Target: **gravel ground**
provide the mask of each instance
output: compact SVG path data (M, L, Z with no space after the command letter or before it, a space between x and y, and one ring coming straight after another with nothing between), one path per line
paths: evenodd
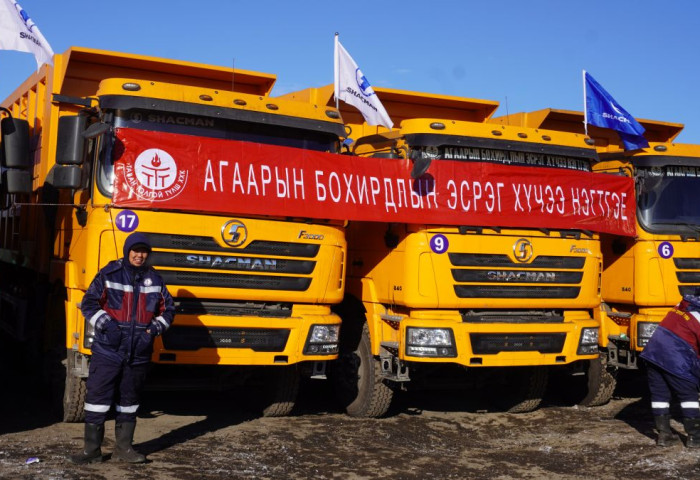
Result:
M360 419L348 417L338 410L327 382L313 380L303 385L298 407L292 416L281 418L259 418L245 409L237 391L221 392L199 391L145 392L134 442L138 450L148 455L149 464L128 465L108 459L113 447L113 422L108 422L103 450L107 460L99 465L73 466L64 457L82 446L82 424L59 423L52 412L46 395L31 376L15 374L3 377L2 409L4 413L0 428L0 479L209 479L232 478L278 479L299 478L330 479L467 479L569 479L616 478L688 479L700 477L700 449L690 451L683 446L684 435L679 416L672 423L679 433L679 443L667 448L656 447L643 375L620 373L614 399L603 407L586 408L566 404L552 392L538 410L523 414L508 414L473 405L469 391L454 389L426 390L401 393L386 419ZM31 458L39 461L27 464Z

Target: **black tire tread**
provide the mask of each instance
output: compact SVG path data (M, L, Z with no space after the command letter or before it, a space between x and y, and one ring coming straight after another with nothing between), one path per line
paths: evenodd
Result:
M274 383L271 387L271 394L267 403L262 412L263 417L281 417L290 415L295 406L299 390L300 380L297 368L295 367L281 367L277 374L273 375Z
M369 328L365 321L362 326L362 331L360 341L355 352L361 361L360 371L366 364L370 365L367 369L368 377L364 378L360 375L357 395L352 402L347 402L346 413L352 417L373 418L379 418L385 415L391 406L394 394L394 390L382 379L380 362L372 355ZM339 381L352 382L348 377Z
M545 367L532 367L527 374L526 382L522 386L521 391L512 392L512 398L518 398L517 402L506 407L505 411L509 413L526 413L536 410L540 405L544 397L548 382L548 369Z
M606 405L611 399L614 393L617 383L616 377L613 374L607 367L607 358L601 355L598 360L591 360L587 373L587 391L586 395L579 403L578 405L592 407Z
M71 373L73 370L74 356L72 352L68 352L65 382L65 389L63 399L63 422L70 423L75 423L84 421L85 417L85 413L84 409L87 390L86 385L86 379L77 377Z

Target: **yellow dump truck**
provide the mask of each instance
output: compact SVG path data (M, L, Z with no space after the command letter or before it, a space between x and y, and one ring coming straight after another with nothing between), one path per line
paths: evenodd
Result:
M261 410L267 415L286 415L294 405L301 375L325 376L326 361L337 358L340 318L330 308L343 299L346 244L343 222L309 218L258 206L258 202L233 201L225 195L236 189L236 172L246 167L247 189L257 188L261 199L273 197L294 183L285 184L277 173L284 170L280 161L310 152L337 152L345 130L334 108L319 109L306 103L270 99L275 75L159 58L74 47L54 57L53 66L44 65L2 103L3 173L0 194L0 314L2 331L20 343L42 338L42 351L56 353L55 342L66 367L63 420L81 420L93 331L80 312L81 298L98 270L121 255L124 239L134 229L147 234L154 249L148 261L163 276L176 302L176 318L171 328L156 341L153 362L180 368L194 379L202 378L201 369L213 370L219 381L237 381L258 389Z
M684 294L692 294L700 285L700 216L698 208L700 191L700 146L676 143L675 139L683 128L682 124L639 119L649 143L649 148L625 152L616 132L589 125L588 132L599 152L601 161L594 166L594 170L614 175L624 175L634 179L637 216L635 237L602 235L603 268L602 281L602 304L598 313L601 323L600 346L607 355L609 366L636 370L639 355L656 327L672 306L676 305ZM500 122L583 134L583 112L544 109L539 111L522 113L500 118Z
M343 319L340 358L331 369L342 401L349 415L375 417L385 414L397 389L425 381L435 384L442 372L452 368L465 373L464 379L490 402L515 413L532 410L541 403L551 369L578 373L579 402L589 405L607 402L614 388L614 378L606 371L598 352L599 321L593 316L600 302L601 253L598 232L586 227L567 225L564 213L557 215L553 204L531 208L524 206L527 175L556 179L577 173L589 180L592 166L599 160L595 150L582 135L519 127L497 126L488 122L497 107L497 102L380 88L374 88L395 125L393 130L366 125L357 110L341 105L341 113L352 140L350 151L356 155L413 164L414 187L430 203L428 191L432 176L445 173L447 195L446 208L456 207L452 217L463 215L461 225L439 220L437 215L403 222L350 222L348 229L348 268L346 298L338 310ZM288 94L282 98L332 105L332 85ZM485 223L479 220L480 212L494 213L508 194L522 201L520 213L502 211ZM471 169L461 181L458 168ZM397 189L396 204L401 204L401 188ZM577 179L565 191L574 190Z

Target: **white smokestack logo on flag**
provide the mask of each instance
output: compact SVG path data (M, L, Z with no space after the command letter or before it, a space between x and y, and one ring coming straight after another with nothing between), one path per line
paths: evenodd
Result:
M382 125L389 129L393 128L393 123L385 109L373 90L369 82L352 58L338 40L337 34L335 38L334 75L335 97L357 108L362 114L366 122L370 125Z

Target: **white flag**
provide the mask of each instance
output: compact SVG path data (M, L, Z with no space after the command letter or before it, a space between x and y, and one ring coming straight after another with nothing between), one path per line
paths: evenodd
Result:
M354 106L361 112L368 125L382 125L389 129L393 128L393 123L368 81L349 54L340 43L336 34L335 39L334 62L334 93L336 98Z
M37 62L37 71L44 62L52 65L52 57L54 53L52 49L37 27L26 12L15 0L0 0L0 50L13 50L30 53L34 55Z

